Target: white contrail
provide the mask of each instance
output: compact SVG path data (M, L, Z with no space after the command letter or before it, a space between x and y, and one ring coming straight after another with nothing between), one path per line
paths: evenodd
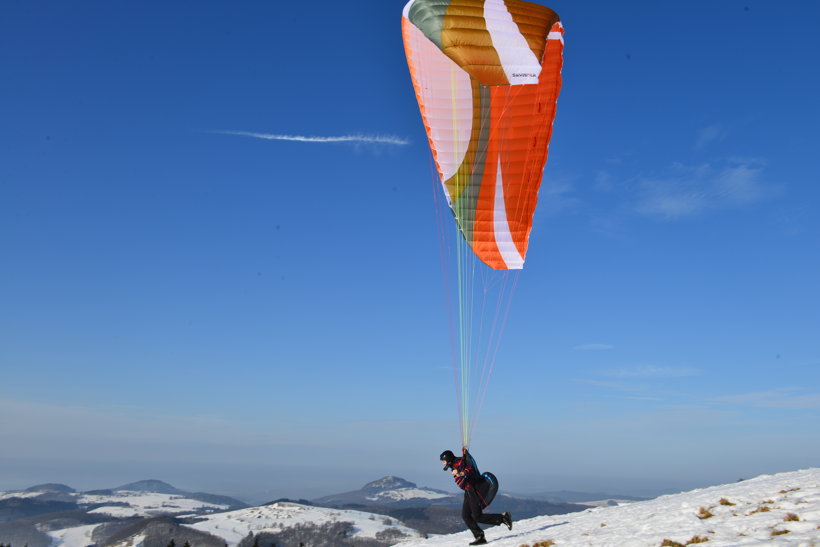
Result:
M408 145L409 140L394 136L384 136L350 135L323 137L315 136L284 135L261 133L245 131L215 131L212 133L246 136L260 139L299 142L324 143L350 143L373 144Z

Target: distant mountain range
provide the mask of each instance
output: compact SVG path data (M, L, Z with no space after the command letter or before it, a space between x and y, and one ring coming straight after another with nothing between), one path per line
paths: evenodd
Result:
M186 492L160 480L143 480L108 489L79 492L65 484L50 483L33 486L24 490L0 493L0 545L27 545L31 547L119 547L137 545L166 547L172 538L179 547L187 542L198 547L252 547L254 542L299 545L299 537L328 538L329 545L344 546L380 547L432 533L439 534L462 530L464 526L460 516L463 495L420 486L399 477L388 476L366 484L361 489L309 500L280 500L254 508L234 498L199 492ZM512 512L516 519L586 510L590 506L500 494L493 503L494 509Z

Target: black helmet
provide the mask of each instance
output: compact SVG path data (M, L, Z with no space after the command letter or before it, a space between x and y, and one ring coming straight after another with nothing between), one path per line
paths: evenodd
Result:
M442 452L440 456L440 460L445 464L442 470L446 470L451 467L456 458L453 452L449 450L445 450L447 451Z

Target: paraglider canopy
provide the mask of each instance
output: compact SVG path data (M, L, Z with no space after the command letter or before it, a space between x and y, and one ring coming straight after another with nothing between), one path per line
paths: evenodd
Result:
M417 98L440 179L460 232L480 259L494 269L519 269L523 266L560 88L563 45L563 28L556 13L544 6L518 0L410 0L403 10L403 32L406 54Z

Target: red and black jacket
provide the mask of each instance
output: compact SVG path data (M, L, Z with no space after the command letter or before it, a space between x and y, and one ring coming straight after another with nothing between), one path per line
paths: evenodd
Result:
M476 488L483 480L478 469L475 461L466 449L462 458L458 458L453 462L452 467L457 473L453 476L458 487L465 491Z

